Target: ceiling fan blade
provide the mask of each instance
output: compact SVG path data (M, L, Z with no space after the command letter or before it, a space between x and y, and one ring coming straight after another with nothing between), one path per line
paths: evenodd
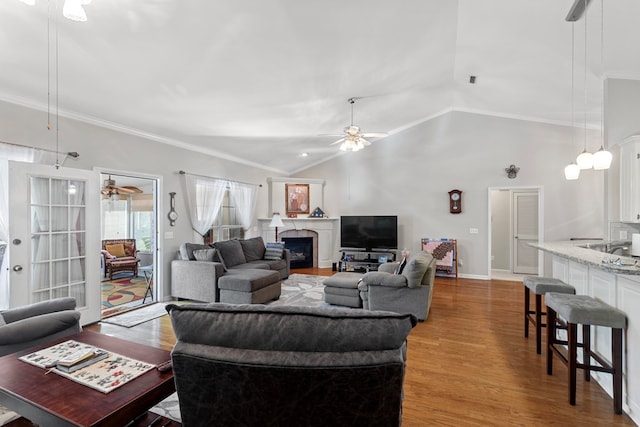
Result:
M330 144L331 145L335 145L340 143L346 140L346 137L344 137Z
M385 132L373 132L371 133L365 133L361 134L363 137L368 138L381 138L389 136L389 134Z
M320 136L337 137L343 137L344 135L344 133L339 133L341 134L319 134L316 136Z
M135 193L142 193L142 189L141 191L139 188L132 186L118 186L117 188L120 193L134 194Z

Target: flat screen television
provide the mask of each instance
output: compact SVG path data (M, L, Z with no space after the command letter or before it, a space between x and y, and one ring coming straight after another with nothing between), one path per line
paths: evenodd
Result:
M397 216L341 216L340 227L340 242L341 248L361 248L370 251L374 249L397 249L398 245L397 236Z

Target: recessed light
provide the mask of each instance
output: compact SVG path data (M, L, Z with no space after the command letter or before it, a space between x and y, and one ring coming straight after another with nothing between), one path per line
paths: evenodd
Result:
M308 153L306 152L304 152L300 154L300 157L307 157L308 155Z

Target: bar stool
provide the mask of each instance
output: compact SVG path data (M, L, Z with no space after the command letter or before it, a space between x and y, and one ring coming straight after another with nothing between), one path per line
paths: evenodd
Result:
M541 354L541 328L547 326L542 321L542 316L547 315L542 310L542 296L549 292L554 292L570 294L575 294L575 288L558 279L547 277L527 276L523 278L524 288L524 336L529 337L529 322L536 326L536 350L537 354ZM535 293L535 310L531 310L530 305L530 292Z
M590 381L590 371L597 371L613 374L613 390L614 410L616 414L622 414L622 332L626 325L626 317L625 313L605 303L586 295L573 295L557 293L548 293L545 297L547 308L547 374L552 375L553 354L557 355L568 368L569 380L569 404L576 405L576 368L584 369L584 381ZM611 338L612 360L610 364L597 353L591 351L590 326L601 326L611 328ZM556 335L556 324L558 314L563 319L567 327L567 341L559 340ZM577 324L582 324L582 344L577 341ZM577 361L577 347L583 348L582 364ZM561 349L565 345L569 346L566 356ZM601 365L591 365L591 358L596 361Z

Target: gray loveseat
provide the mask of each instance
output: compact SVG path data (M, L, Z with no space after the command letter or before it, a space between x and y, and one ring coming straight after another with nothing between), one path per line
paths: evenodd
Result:
M402 392L406 359L406 339L416 322L414 315L385 312L372 312L361 310L333 310L319 307L216 304L167 305L177 340L172 353L174 377L184 426L386 426L398 426L401 422Z
M243 240L232 240L217 242L211 245L185 243L180 246L179 259L171 261L171 295L176 298L207 302L220 302L220 296L219 279L225 276L233 275L236 282L243 277L250 279L256 276L255 270L266 270L277 272L280 280L288 278L290 271L290 251L285 248L280 259L264 259L267 255L266 246L261 236Z
M0 311L0 356L12 353L54 340L58 338L77 333L81 331L80 320L80 312L75 310L76 304L75 298L67 297L39 302L24 306Z

